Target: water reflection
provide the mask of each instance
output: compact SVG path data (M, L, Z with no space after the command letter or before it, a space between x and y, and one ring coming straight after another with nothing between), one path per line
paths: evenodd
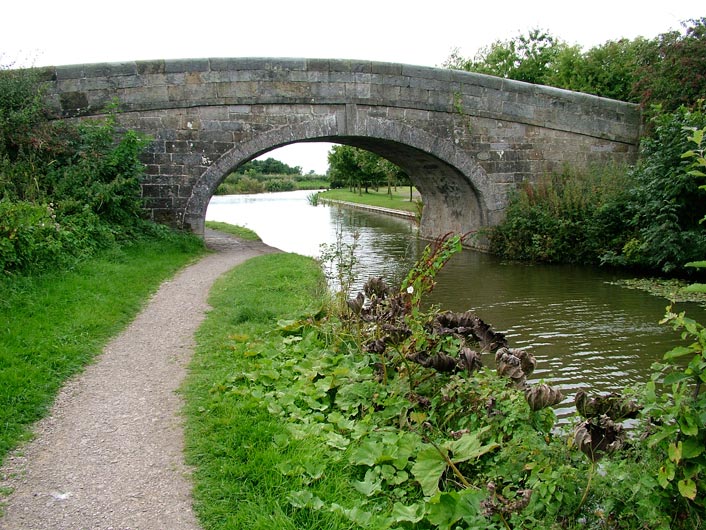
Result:
M574 393L580 386L602 391L622 390L626 385L648 380L651 364L679 342L677 333L658 324L664 313L666 300L639 291L626 289L609 283L624 275L593 268L507 264L490 255L465 250L453 258L439 276L437 285L428 302L459 312L471 309L497 330L505 332L512 346L530 349L538 361L533 380L542 380L560 387L567 398L558 411L560 415L568 413ZM351 242L353 232L359 233L358 245L357 290L370 276L382 276L391 283L400 282L423 246L418 242L414 225L406 220L326 206L311 207L306 200L307 192L290 192L264 195L213 197L206 218L243 225L255 230L266 243L283 250L318 257L321 243L335 243L339 229L345 241ZM694 304L685 304L681 307L699 321L706 321L706 310ZM485 365L493 366L493 359L484 359Z
M417 231L415 224L407 220L388 216L382 216L362 211L320 205L316 207L309 205L307 198L309 191L298 191L253 195L214 196L211 201L206 216L207 220L221 221L248 227L258 233L265 243L282 250L318 258L321 254L321 244L335 244L339 231L346 244L352 244L357 233L357 252L358 264L353 270L356 280L354 287L358 291L370 276L382 276L391 282L399 282L416 258L418 250Z

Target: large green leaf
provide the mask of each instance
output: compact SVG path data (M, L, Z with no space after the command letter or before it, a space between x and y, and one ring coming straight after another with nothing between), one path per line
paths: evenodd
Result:
M694 500L696 496L697 490L695 482L691 479L685 479L678 482L678 487L680 494L684 497Z
M485 528L488 522L481 513L480 506L480 502L484 496L483 491L466 489L466 490L439 493L428 501L428 513L427 518L438 530L449 530L456 527L455 523L462 520L469 524L468 528Z
M682 452L682 458L687 459L695 458L703 453L705 449L702 443L698 439L692 438L688 438L683 441Z
M416 461L412 468L412 473L421 486L425 497L431 497L439 491L439 481L446 469L447 463L442 455L434 446L426 446L418 452Z
M479 457L500 447L498 443L493 443L486 445L482 445L479 436L483 434L489 427L474 433L467 433L463 435L457 440L453 440L445 444L445 447L452 452L452 461L455 463L464 462L471 459Z
M706 260L702 261L697 261L691 262L684 264L688 267L705 268L706 268Z
M408 506L404 505L397 501L393 506L392 513L392 517L395 522L399 522L408 521L406 522L416 523L422 520L425 514L425 507L423 503L419 503Z
M663 355L664 360L668 360L677 358L681 357L685 355L691 354L695 351L691 348L683 346L677 346Z
M685 287L682 289L684 292L697 293L706 293L706 284L700 283L695 283Z

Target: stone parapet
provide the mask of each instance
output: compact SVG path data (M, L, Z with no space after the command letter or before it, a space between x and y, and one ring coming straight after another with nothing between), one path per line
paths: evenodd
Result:
M574 92L462 71L391 63L327 59L213 58L61 66L45 69L50 77L55 110L65 117L100 113L116 97L122 110L133 111L218 105L287 104L362 104L372 106L411 108L508 121L555 129L635 145L639 139L641 115L636 105Z

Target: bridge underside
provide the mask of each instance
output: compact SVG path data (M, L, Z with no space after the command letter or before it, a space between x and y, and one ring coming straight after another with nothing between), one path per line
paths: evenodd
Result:
M237 126L242 129L238 143L229 144L230 149L220 153L205 152L202 157L203 173L193 180L183 218L176 223L197 233L202 233L207 206L217 187L227 175L240 165L271 150L291 143L320 141L350 145L371 151L391 161L403 169L420 192L425 202L419 232L425 237L435 237L446 232L463 233L474 232L496 221L497 217L489 203L497 209L503 186L494 186L481 166L449 138L453 136L453 115L430 120L429 112L420 112L418 121L414 122L415 112L406 109L404 121L398 118L398 109L382 109L357 105L333 106L307 106L291 107L273 105L262 108L238 108L237 122L229 121L215 125L214 118L215 109L200 109L211 117L210 123L202 115L190 122L184 115L179 121L220 129ZM232 112L221 108L222 119L233 119ZM189 146L191 150L208 147L193 141ZM174 142L166 141L164 147L169 151ZM165 167L151 168L165 174ZM190 109L191 113L199 114L199 109ZM155 154L160 160L164 155ZM156 148L163 149L160 142Z
M400 143L364 138L339 137L327 139L329 141L349 145L370 151L392 162L404 170L409 176L412 183L422 195L424 205L420 227L421 234L426 237L434 237L447 232L463 233L477 230L488 223L488 215L471 180L449 164L426 152Z

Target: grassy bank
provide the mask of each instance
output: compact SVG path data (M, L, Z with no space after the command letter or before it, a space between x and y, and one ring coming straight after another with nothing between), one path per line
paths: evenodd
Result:
M216 282L209 301L213 308L197 335L198 345L185 386L187 401L187 459L195 468L195 501L198 514L206 529L280 529L349 528L351 523L335 513L295 508L288 500L289 494L310 485L323 497L332 502L342 502L354 493L343 463L332 459L328 447L305 437L293 438L287 424L267 409L275 402L263 400L258 383L281 377L274 366L281 356L284 344L299 341L295 335L287 339L278 329L278 322L318 311L325 288L320 266L311 259L291 254L275 254L255 258L238 267ZM288 361L291 373L307 364L302 347L298 358Z
M328 190L318 194L321 199L337 200L350 202L417 213L419 212L419 205L417 201L420 195L413 189L413 200L410 201L409 187L398 187L397 190L392 189L392 195L387 194L387 188L381 188L377 191L370 189L368 193L352 192L346 189L342 189Z
M77 373L99 353L108 340L130 322L160 283L204 251L200 240L190 237L174 236L166 239L145 240L100 254L77 265L71 270L34 276L14 276L0 279L0 462L19 441L28 437L28 426L47 412L57 392L67 378Z

